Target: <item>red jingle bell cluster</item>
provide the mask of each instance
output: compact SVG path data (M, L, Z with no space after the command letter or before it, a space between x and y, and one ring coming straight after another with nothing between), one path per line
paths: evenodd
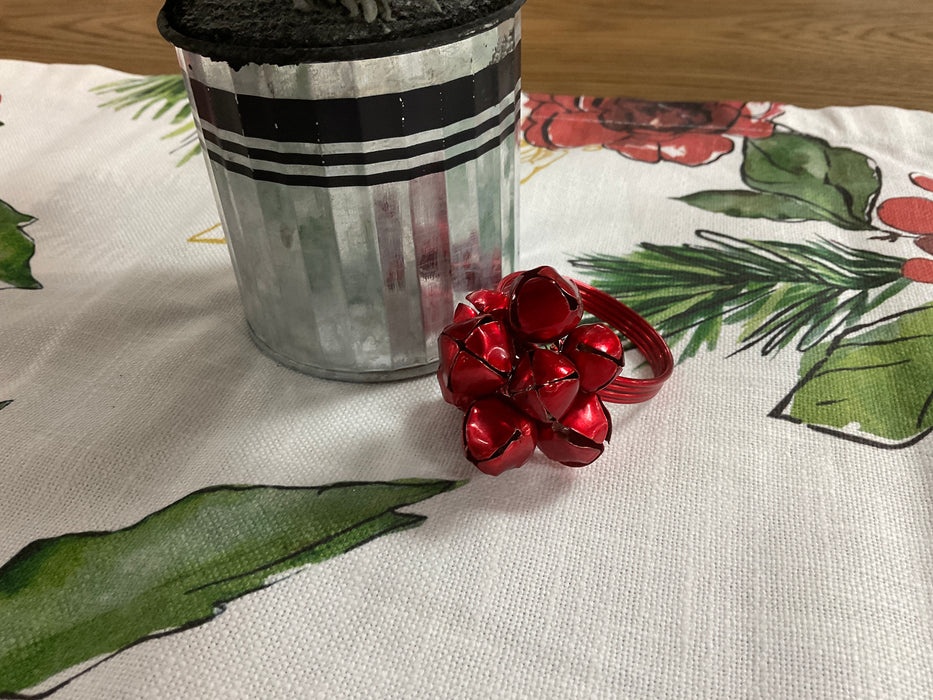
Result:
M440 364L437 374L444 400L464 411L463 446L467 458L485 473L493 475L522 466L538 447L549 458L571 467L585 466L600 456L611 434L611 417L598 393L622 372L624 351L618 335L603 324L579 325L585 309L578 287L548 266L509 275L493 290L479 290L466 296L471 305L459 304L454 313L454 322L443 331L438 340Z

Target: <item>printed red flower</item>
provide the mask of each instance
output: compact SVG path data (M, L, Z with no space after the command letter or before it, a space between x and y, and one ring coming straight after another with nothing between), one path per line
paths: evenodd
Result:
M599 145L634 159L652 163L664 160L692 166L706 164L733 150L734 145L729 136L763 138L772 135L774 126L771 120L782 112L782 105L770 103L717 102L695 103L669 103L619 98L612 99L532 94L525 105L531 110L523 125L524 139L532 145L552 149Z

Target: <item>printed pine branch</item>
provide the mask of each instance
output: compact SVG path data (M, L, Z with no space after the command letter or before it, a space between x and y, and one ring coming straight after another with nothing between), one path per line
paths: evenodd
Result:
M92 88L93 92L100 94L116 94L114 98L98 106L103 107L112 107L116 112L132 106L139 106L133 117L134 121L143 115L147 110L161 102L165 103L153 114L153 119L158 119L178 105L178 111L172 119L172 123L179 123L190 116L191 112L185 87L180 75L168 74L127 79L105 84Z
M758 345L763 356L778 352L796 339L800 351L816 345L839 330L850 327L909 283L900 273L904 260L828 241L797 243L743 240L711 231L696 231L697 237L711 244L674 246L643 243L640 250L626 257L594 255L570 261L574 266L591 272L594 285L626 303L653 323L672 345L687 340L679 361L695 355L704 344L714 350L724 324L742 324L738 352Z
M153 121L159 119L174 109L170 124L179 126L163 136L164 140L184 136L179 148L189 148L177 165L180 166L201 152L200 143L196 141L195 126L191 116L191 108L181 73L126 79L98 86L91 90L98 94L115 94L116 96L98 106L113 108L116 112L130 107L138 108L131 119L136 120L152 108L158 106L152 116Z

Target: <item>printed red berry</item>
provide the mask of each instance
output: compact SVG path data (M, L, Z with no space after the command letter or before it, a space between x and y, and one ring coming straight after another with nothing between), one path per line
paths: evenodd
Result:
M902 267L902 272L903 276L916 282L929 283L933 283L933 259L927 258L913 258L906 261Z
M621 340L611 329L602 324L588 324L579 326L570 333L562 345L562 353L570 359L579 372L581 389L586 392L595 393L608 385L621 373L624 363L624 355Z
M540 421L548 421L559 420L571 405L579 390L580 382L577 370L568 358L556 352L545 349L534 349L520 359L513 373L509 386L509 393L516 405L530 415Z
M509 321L513 330L525 339L534 343L550 343L565 335L578 325L584 313L582 300L578 289L573 282L564 278L551 267L544 266L525 272L509 284Z
M876 211L878 218L888 226L899 230L917 234L928 234L933 233L933 200L922 197L908 196L910 197L896 197L885 200L878 207Z
M507 470L522 466L535 451L537 436L537 429L534 421L515 407L505 397L491 396L475 401L467 410L463 425L463 446L466 457L484 473L496 476Z

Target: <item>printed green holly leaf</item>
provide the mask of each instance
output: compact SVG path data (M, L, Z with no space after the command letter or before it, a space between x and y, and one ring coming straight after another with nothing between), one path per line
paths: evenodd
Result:
M776 133L764 139L746 139L743 146L742 180L754 191L702 191L678 199L696 207L732 216L789 221L811 220L828 222L846 230L874 230L871 220L871 214L880 190L880 170L867 156L851 149L831 146L824 140L808 135L792 133Z
M801 380L793 390L772 412L771 416L806 424L812 428L860 442L887 447L904 447L915 443L933 431L933 303L851 329L827 344L812 348L802 357Z
M21 693L51 679L53 690L118 652L140 641L202 625L222 613L227 602L275 583L285 572L339 555L385 534L420 525L426 517L395 510L453 489L466 482L414 479L389 482L333 484L319 487L223 486L197 491L130 526L117 531L76 533L30 543L0 569L0 695ZM69 679L58 675L71 668Z
M22 229L35 220L32 216L20 213L4 202L0 200L0 289L11 287L23 289L42 289L41 284L31 275L30 261L35 251L35 243Z
M697 208L734 217L749 218L759 218L780 221L824 220L823 213L817 208L805 202L784 195L743 190L711 190L697 192L677 199Z
M821 218L844 228L856 230L872 230L870 212L880 189L880 170L868 157L850 149L830 146L825 140L803 134L777 133L765 139L745 139L742 178L749 186L758 191L783 195L806 204L822 214Z

